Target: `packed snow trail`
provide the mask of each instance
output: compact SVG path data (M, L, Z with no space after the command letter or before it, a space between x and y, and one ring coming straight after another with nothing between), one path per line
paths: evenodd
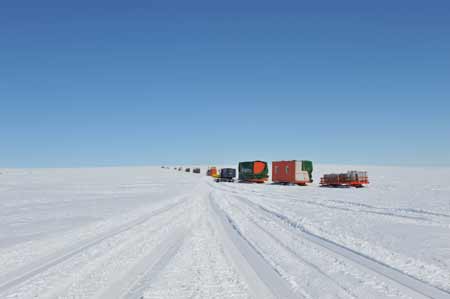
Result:
M257 249L251 246L251 244L237 228L233 222L217 205L212 196L210 198L211 207L214 213L215 218L219 220L223 226L227 239L229 246L235 248L228 250L235 256L236 264L240 265L241 271L246 273L247 282L253 285L253 291L256 298L269 298L276 297L289 299L290 298L296 298L293 292L288 286L287 282L283 280L261 255ZM243 270L244 266L248 269Z
M80 242L71 247L66 248L60 252L57 252L49 256L43 258L35 263L19 268L13 272L10 272L0 277L1 284L0 285L0 293L13 287L45 271L50 268L59 264L91 248L108 239L110 239L120 234L133 229L143 224L159 214L165 212L179 204L178 202L176 204L157 210L152 213L106 233L98 236L86 242Z
M450 298L450 256L446 250L449 246L450 208L445 208L445 199L450 188L444 184L433 186L435 201L441 200L441 209L434 209L435 202L421 206L407 203L389 206L390 199L383 202L373 199L372 193L384 192L381 186L374 189L323 190L314 186L304 187L216 183L206 176L150 167L139 168L44 170L6 170L0 178L0 225L0 298L323 298ZM428 235L432 259L424 261L414 247L397 246L395 228L403 226L409 230L403 232L407 241L416 232ZM359 223L357 227L349 226L349 220ZM383 235L378 240L374 236L381 231Z
M369 197L373 191L368 188L364 190L333 190L310 187L300 188L260 185L222 184L213 186L226 194L230 194L245 202L253 202L264 208L277 214L284 220L291 220L291 226L301 227L316 235L371 258L418 279L448 292L450 291L450 236L448 232L450 227L450 219L445 217L450 209L450 203L442 192L441 207L437 210L398 207L394 208L385 208L385 210L401 211L399 216L383 215L362 211L343 209L335 209L330 203L341 197L340 201L350 202L350 200L342 200L343 196L351 198L354 205L369 206L364 197L352 198L356 195ZM422 213L421 219L411 219L411 212L406 218L403 211L412 211L413 214ZM429 205L435 204L435 200L423 202ZM373 202L381 202L379 197L370 202L373 207ZM397 199L386 196L386 201ZM415 197L412 204L417 205ZM288 193L296 194L295 198Z
M431 285L427 284L385 264L381 263L359 253L309 232L303 227L294 221L283 215L265 208L242 197L236 197L241 205L243 203L252 207L256 207L251 215L247 216L250 219L257 215L259 210L264 213L269 215L271 221L280 222L287 227L290 233L296 234L307 240L336 255L341 259L343 258L362 267L366 271L372 271L384 280L394 284L396 288L400 290L402 294L406 294L414 298L449 298L449 293ZM268 232L260 225L255 224L272 237L275 241L282 243L279 239L272 234ZM267 221L263 221L263 225L267 225ZM286 234L285 230L282 234Z
M108 299L117 297L122 298L139 299L143 297L143 293L154 277L167 266L168 263L178 251L184 242L187 232L183 229L176 232L171 236L151 252L150 252L148 256L142 260L121 279L111 286L108 290L104 292L100 298Z

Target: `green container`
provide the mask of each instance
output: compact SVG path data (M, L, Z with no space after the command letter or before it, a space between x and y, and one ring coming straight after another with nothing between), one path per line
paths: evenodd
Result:
M247 162L240 162L238 167L239 175L239 180L245 181L266 179L269 177L268 174L268 167L267 162L261 161L251 161ZM258 168L261 170L257 172L256 172L254 168ZM261 163L263 164L261 168Z
M313 163L312 162L312 161L307 160L303 160L302 163L302 171L307 171L309 175L311 182L312 182Z

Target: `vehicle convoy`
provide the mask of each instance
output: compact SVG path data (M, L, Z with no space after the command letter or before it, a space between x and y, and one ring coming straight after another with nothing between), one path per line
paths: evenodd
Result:
M239 182L246 182L263 183L267 181L269 176L268 175L268 169L267 162L263 161L250 161L246 162L240 162L238 167L239 175Z
M232 168L223 168L220 170L220 174L219 176L216 180L216 182L234 182L234 178L236 177L236 169Z
M320 185L323 186L333 187L346 186L359 187L363 187L363 185L369 184L367 172L365 171L348 171L347 173L333 174L325 174L321 179Z
M312 176L313 166L312 162L307 160L300 161L294 160L289 161L272 161L272 180L274 183L289 184L305 185L312 182Z
M282 160L282 161L272 161L272 179L273 183L282 184L294 184L303 186L313 182L312 176L313 170L313 163L309 160ZM325 187L338 187L342 186L359 187L369 184L368 176L366 171L357 171L353 170L345 173L333 173L323 175L320 181L320 186ZM256 160L254 161L239 162L238 167L238 182L263 183L269 180L268 162ZM224 168L219 170L214 166L209 166L205 174L214 178L216 182L234 182L236 177L236 169L232 168ZM180 171L191 172L191 168L175 167L174 169ZM193 168L192 172L198 174L201 172L200 168Z

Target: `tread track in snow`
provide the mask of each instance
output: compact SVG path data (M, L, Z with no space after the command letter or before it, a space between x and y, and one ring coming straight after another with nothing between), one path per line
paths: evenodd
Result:
M52 267L64 262L86 250L106 240L129 230L146 222L155 216L161 214L170 210L186 201L186 197L170 205L158 209L144 216L94 238L89 241L74 245L70 248L43 258L34 265L31 270L24 270L25 268L19 268L12 273L8 273L0 278L0 281L4 281L0 285L0 295L10 289L19 285ZM29 264L25 267L29 269ZM6 279L7 276L10 279Z
M184 230L173 232L171 232L169 237L136 265L127 275L128 279L122 280L106 291L99 297L102 299L116 298L137 299L143 298L144 292L154 278L169 262L181 247L188 232Z
M287 284L270 265L240 232L230 218L220 208L215 202L210 192L209 200L212 211L223 227L224 233L230 245L234 245L236 250L228 249L235 252L232 254L236 265L239 265L240 271L244 275L256 298L298 298L298 295L295 295Z
M290 229L295 229L295 232L299 234L305 239L329 251L361 266L373 272L386 278L396 284L399 288L403 290L414 298L421 298L446 299L450 299L450 293L419 280L372 258L329 240L310 232L287 217L242 197L239 197L239 200L252 207L254 207L274 217L283 223L288 225Z

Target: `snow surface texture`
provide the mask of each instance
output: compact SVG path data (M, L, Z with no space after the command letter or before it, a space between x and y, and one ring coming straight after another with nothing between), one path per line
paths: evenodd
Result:
M450 298L450 168L356 167L319 165L314 172L315 183L305 187L262 184L216 183L204 174L205 166L201 175L153 167L73 169L0 169L0 298ZM369 171L370 186L363 188L318 188L319 175L330 172L343 172L352 169Z

